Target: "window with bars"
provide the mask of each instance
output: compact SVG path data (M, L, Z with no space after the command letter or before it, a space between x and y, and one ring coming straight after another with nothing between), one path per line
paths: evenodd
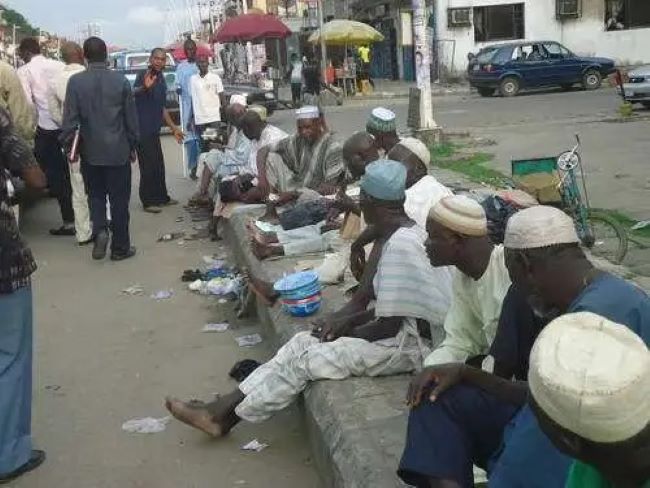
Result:
M650 27L650 1L646 0L605 0L605 27L607 31L612 31L636 28L645 28Z
M508 4L473 8L474 30L475 42L484 42L521 39L525 38L524 17L524 3L518 3L514 4Z

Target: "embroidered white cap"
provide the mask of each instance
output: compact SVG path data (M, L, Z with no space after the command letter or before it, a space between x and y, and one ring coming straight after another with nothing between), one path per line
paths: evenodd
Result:
M459 234L467 236L478 237L487 235L487 221L484 209L479 203L472 199L463 195L453 195L441 199L429 212L429 219L434 220L445 227Z
M590 441L601 443L613 443L630 439L645 429L650 422L650 353L643 340L627 327L613 322L590 312L580 312L560 316L542 330L531 351L528 384L534 400L547 416L560 426Z
M245 95L241 94L232 94L230 98L229 103L232 104L238 104L243 106L247 106L247 98Z
M320 117L320 111L318 107L310 105L306 105L296 110L296 116L297 120L311 119L315 119Z
M573 220L564 212L554 207L538 205L519 211L508 220L504 240L504 247L512 249L530 249L541 248L555 245L580 243Z
M420 159L425 166L429 167L431 160L431 154L429 150L425 144L421 141L413 137L408 137L400 140L397 145L399 145L407 149Z

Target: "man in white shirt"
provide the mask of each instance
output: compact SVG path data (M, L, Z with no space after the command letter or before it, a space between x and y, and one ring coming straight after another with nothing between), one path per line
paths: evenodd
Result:
M452 302L444 324L446 339L425 360L425 365L462 362L488 354L496 333L503 302L511 283L505 263L503 246L493 246L487 234L487 220L483 209L479 203L464 196L457 195L443 198L431 209L427 223L429 239L425 242L432 266L456 266L452 287Z
M222 81L219 75L215 73L209 72L209 63L207 57L200 57L197 61L199 73L192 76L190 80L190 88L192 103L192 116L190 121L194 123L198 137L201 141L201 135L210 124L221 121L221 111L222 99L224 90Z
M53 121L61 128L63 117L63 112L68 81L73 75L86 70L83 61L83 51L80 45L73 42L66 42L61 48L61 56L66 64L62 71L55 75L50 86L48 105ZM85 245L92 242L92 229L90 223L88 200L83 179L80 168L80 161L68 164L69 169L76 236L79 245Z
M42 57L38 40L34 38L24 38L18 48L18 54L25 63L17 72L28 100L33 104L38 114L38 122L35 137L35 153L37 160L46 173L50 193L57 198L62 216L63 224L60 228L50 230L50 234L58 236L71 236L75 235L72 195L68 166L59 141L61 131L51 114L48 100L52 81L64 68L63 63Z

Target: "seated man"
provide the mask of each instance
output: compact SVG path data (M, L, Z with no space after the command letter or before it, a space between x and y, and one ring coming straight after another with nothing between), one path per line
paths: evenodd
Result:
M445 354L436 356L434 352L427 360L429 364L438 364L427 368L413 381L409 390L409 402L413 408L410 414L406 445L399 472L405 483L420 487L473 487L472 463L477 464L488 471L490 488L524 487L543 488L564 486L571 460L556 449L541 431L527 402L528 392L526 383L510 381L460 363L440 364L456 360ZM572 219L554 207L536 206L521 211L510 218L505 235L506 263L514 285L525 293L539 315L589 311L623 324L639 335L647 344L650 339L650 298L638 288L621 279L595 269L582 252ZM429 246L440 247L435 241L440 229L430 228ZM479 329L467 329L466 336L481 334Z
M399 141L388 154L389 158L404 163L408 171L405 207L406 214L411 218L422 228L426 228L426 222L429 210L442 198L453 194L448 188L440 183L432 176L428 174L430 162L430 152L424 143L417 139L409 137ZM352 271L355 276L360 276L365 260L365 246L374 240L373 230L370 226L362 232L352 245L351 254Z
M530 404L541 428L559 450L577 459L573 462L565 488L580 488L650 487L650 353L643 341L626 327L588 312L562 315L546 327L532 349L529 385L531 395Z
M270 226L266 232L251 227L253 252L259 260L274 256L287 256L326 251L335 244L339 235L338 226L324 220L315 224L286 231L279 226ZM343 187L345 183L352 185L363 175L367 164L378 159L378 153L373 144L373 137L365 133L358 133L350 137L343 146L343 154L347 169L348 176L339 189L335 200L324 200L323 205L332 209L336 217L341 212L353 212L360 216L360 208L353 198L347 195ZM342 262L347 266L348 252Z
M341 145L335 138L333 134L326 129L325 122L318 108L314 106L304 106L296 111L298 133L259 151L257 159L259 186L265 197L271 192L279 194L277 205L294 201L300 196L300 190L305 188L313 190L323 195L334 194L344 170Z
M403 211L404 189L406 171L401 163L387 160L370 164L361 182L362 194L361 205L366 219L385 231L374 245L362 286L349 303L337 312L318 322L316 330L297 333L272 359L257 369L232 392L210 403L187 403L169 397L166 402L167 409L179 420L216 437L224 435L240 421L260 422L269 418L273 413L286 407L313 381L324 379L344 379L351 376L366 376L389 375L418 369L429 347L425 336L432 336L435 345L439 340L440 324L446 314L450 298L448 289L445 294L436 292L435 276L424 252L423 242L425 234ZM367 308L374 299L374 308Z
M366 123L366 131L374 137L376 141L376 145L383 155L387 155L399 141L400 139L396 131L396 116L394 112L382 107L378 107L373 109Z
M247 167L251 149L251 142L243 133L240 128L241 121L246 112L246 99L240 95L232 95L230 104L226 109L226 117L233 127L228 144L224 149L213 149L207 153L203 153L200 158L204 163L198 190L192 198L189 203L204 204L212 200L209 191L212 182L215 188L215 197L220 178L224 176L235 175Z

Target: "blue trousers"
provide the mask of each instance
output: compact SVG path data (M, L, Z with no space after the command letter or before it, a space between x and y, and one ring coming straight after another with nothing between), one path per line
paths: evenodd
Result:
M0 294L0 474L10 473L27 462L30 457L32 448L31 435L32 355L32 294L31 287L25 287L10 294Z
M197 167L199 157L201 149L200 141L197 139L190 139L184 143L184 150L186 151L187 163L188 169L191 170Z
M457 385L444 393L435 402L425 401L410 414L405 448L398 473L407 484L419 487L429 487L428 478L454 480L464 488L474 488L472 464L487 470L490 488L563 488L571 460L558 451L540 429L529 406L520 407L502 402L480 389L465 385Z

